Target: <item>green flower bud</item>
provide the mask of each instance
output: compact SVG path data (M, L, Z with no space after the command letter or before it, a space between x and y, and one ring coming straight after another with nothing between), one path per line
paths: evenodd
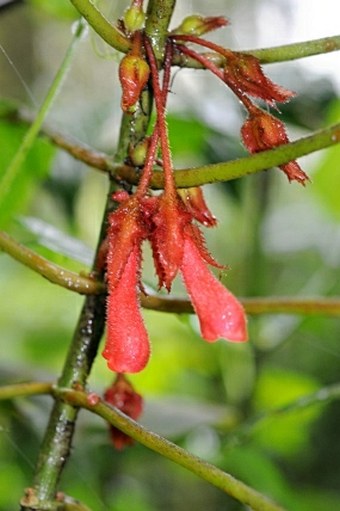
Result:
M130 146L129 151L129 157L131 162L133 166L139 167L143 167L145 162L146 157L149 146L149 138L145 138L139 142L134 146Z
M182 34L200 36L208 32L224 26L228 24L228 20L222 16L206 17L200 15L194 14L185 18L179 26L172 33L178 34Z
M124 14L123 20L126 31L131 34L135 32L144 28L145 19L145 15L142 9L139 7L133 5L127 9Z

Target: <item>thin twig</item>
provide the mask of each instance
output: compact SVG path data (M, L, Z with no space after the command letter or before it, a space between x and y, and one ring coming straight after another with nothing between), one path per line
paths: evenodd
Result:
M269 64L290 61L340 50L340 35L333 36L296 43L260 49L249 49L241 52L252 55L259 59L261 64ZM196 59L188 57L180 53L174 54L173 65L185 68L205 69ZM219 67L223 67L226 61L224 56L218 53L212 52L202 53L207 58L213 63ZM235 51L236 55L239 52Z
M189 169L176 169L175 174L176 187L181 188L193 187L215 182L224 182L259 172L272 167L281 165L298 158L340 143L340 123L334 125L315 132L305 137L281 146L227 162L222 162ZM126 165L115 165L112 157L96 150L82 143L55 131L48 127L43 127L41 133L49 138L51 142L67 152L76 159L94 168L108 173L119 182L123 180L131 184L139 184L140 172L133 167ZM164 189L164 176L162 171L155 170L149 186L154 189ZM13 111L5 117L9 119L18 119L27 122L28 118L27 114L21 114L19 109L14 116Z
M313 134L288 144L284 144L278 147L232 161L217 163L189 169L179 169L175 171L175 179L177 187L193 187L211 183L228 181L259 172L272 167L284 164L303 156L340 143L340 125L339 123L314 133ZM136 182L136 172L130 167L124 167L117 168L116 175L130 182ZM162 172L154 172L150 185L155 189L162 189L164 185L164 178Z
M239 298L244 307L248 315L271 314L276 314L280 313L291 314L314 315L321 315L340 316L340 296L326 298L322 297L292 297L269 296L265 297L255 297ZM147 309L170 313L175 313L179 314L183 313L192 314L194 311L191 303L188 299L154 294L142 295L141 300L142 307Z
M0 249L15 259L55 284L80 294L92 295L105 293L106 289L105 283L70 271L53 263L15 240L6 233L0 230ZM271 313L284 313L310 315L340 315L340 297L325 298L319 297L270 297L251 297L240 299L247 313L253 315ZM156 294L148 289L148 294L141 294L141 304L143 308L164 312L181 314L182 313L194 313L192 305L188 299Z
M183 467L215 486L230 496L246 505L250 506L255 511L284 511L282 507L268 499L268 498L227 473L223 471L155 433L151 432L132 420L115 408L109 405L100 399L95 405L88 397L88 393L67 389L55 388L53 394L70 405L85 408L98 415L143 445Z
M13 258L47 279L51 282L81 294L96 294L105 293L105 285L91 277L84 276L68 270L60 266L53 263L30 249L19 243L6 233L0 230L0 249L8 254Z

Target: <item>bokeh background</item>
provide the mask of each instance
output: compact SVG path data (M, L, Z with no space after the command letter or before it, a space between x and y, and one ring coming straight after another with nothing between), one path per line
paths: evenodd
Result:
M339 437L340 405L336 398L303 408L296 405L284 413L270 414L271 410L284 406L340 380L340 322L335 317L276 314L249 318L250 343L240 346L221 341L211 346L200 339L195 318L147 311L145 315L154 350L148 369L130 379L146 400L142 423L276 499L290 511L326 511L340 509L340 458ZM340 233L340 155L338 147L299 159L313 181L304 188L288 181L277 169L205 189L207 200L219 221L219 227L206 233L209 247L218 260L232 267L221 278L237 296L340 296L339 265ZM87 271L91 264L107 192L107 178L51 147L45 139L36 144L0 213L1 227L25 244L59 264L76 271ZM236 511L246 509L191 474L138 445L119 453L110 446L106 423L82 411L71 457L63 477L61 489L99 511L181 511L187 508ZM0 380L5 383L35 379L56 380L84 299L52 284L0 253ZM68 47L76 14L67 0L28 0L10 9L0 10L0 115L9 99L34 112L39 107ZM189 166L232 159L245 154L238 134L245 114L232 95L224 86L202 71L182 70L175 73L169 105L169 128L176 167ZM120 90L116 75L119 55L100 42L90 30L80 45L71 68L47 120L50 126L113 155L120 123ZM232 24L210 38L232 49L251 49L337 34L340 7L333 1L249 0L204 2L178 1L172 27L190 12L227 15ZM294 99L276 114L287 123L292 140L340 119L339 53L334 53L265 67L268 74L275 81L298 93ZM50 398L30 398L0 404L0 511L15 510L23 489L31 484L37 453L51 406ZM0 124L0 173L7 167L26 129L1 119ZM101 393L113 378L99 356L90 379L90 388ZM128 2L101 0L97 3L112 21L122 14ZM154 272L146 249L144 279L148 285L155 286ZM183 293L179 282L174 292Z

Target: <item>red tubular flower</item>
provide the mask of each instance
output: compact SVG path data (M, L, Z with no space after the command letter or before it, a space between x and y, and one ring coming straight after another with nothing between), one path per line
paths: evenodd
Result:
M105 391L104 398L106 402L112 405L130 417L135 420L139 418L143 410L143 399L141 395L136 392L131 384L124 375L118 374L116 379L110 387ZM116 449L121 450L127 446L133 444L133 439L115 427L110 424L110 435L112 443Z
M224 338L233 341L248 341L247 329L245 312L241 304L212 274L208 269L196 242L191 236L186 233L184 243L183 260L180 268L186 288L199 319L202 337L209 342L214 342L220 338Z
M120 279L112 289L110 285L110 270L108 274L108 282L109 294L107 308L107 340L103 353L103 357L107 360L109 369L121 373L127 372L132 373L141 371L147 364L150 354L150 345L148 335L141 315L138 294L140 265L141 259L140 248L135 246L129 255L128 260L124 268Z
M259 152L276 147L289 142L284 125L280 120L256 107L253 107L251 112L248 118L243 125L241 129L241 133L243 141L247 149L252 153ZM296 161L293 161L279 166L286 174L290 181L295 180L304 185L309 179Z
M247 54L230 52L228 53L227 62L224 68L224 80L232 89L236 89L244 93L264 100L270 104L275 104L275 101L281 102L285 102L293 97L294 93L272 82L263 72L259 61L256 57Z
M177 275L183 256L183 233L184 227L191 219L182 202L176 194L174 197L162 193L157 202L157 208L155 213L152 218L153 227L149 236L149 238L152 248L156 272L159 278L159 287L163 286L170 292L172 282Z
M130 197L124 190L113 194L113 199L122 203L116 211L109 216L109 226L107 238L108 251L107 254L107 263L110 289L114 288L121 278L123 270L127 262L129 256L134 247L140 245L146 236L146 227L143 221L140 209L140 201L135 197Z
M116 194L115 197L124 201L117 210L111 216L108 234L107 275L108 286L107 315L107 339L103 354L107 360L109 369L118 372L138 372L144 368L149 358L150 350L148 337L140 311L138 294L140 282L141 244L146 235L146 227L141 216L139 200L135 197L125 200L127 194Z
M156 226L149 236L152 246L156 270L159 277L160 286L164 285L169 289L177 271L181 272L192 303L200 321L202 337L209 341L214 341L220 338L224 338L234 341L247 341L247 331L245 314L242 306L232 294L217 280L207 268L207 264L221 267L209 253L205 246L203 236L199 228L192 223L193 217L188 211L178 196L176 205L167 202L165 196L160 196L161 206L156 213L157 221ZM174 231L175 234L171 243L171 252L167 243ZM202 212L206 212L206 206L204 202ZM199 210L200 201L196 204Z

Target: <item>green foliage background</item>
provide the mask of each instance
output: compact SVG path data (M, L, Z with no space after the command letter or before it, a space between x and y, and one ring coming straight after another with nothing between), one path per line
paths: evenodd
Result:
M249 318L250 344L242 346L219 342L210 346L199 338L195 318L148 311L144 313L154 348L151 363L143 373L132 378L137 390L145 396L146 405L143 423L278 500L291 511L326 511L340 508L340 461L338 435L340 407L337 401L275 415L269 412L339 381L340 351L340 323L335 318L276 315ZM339 146L322 154L302 160L314 183L304 189L288 182L276 169L235 182L206 188L207 201L220 221L218 229L207 233L208 245L218 260L228 263L232 269L221 278L239 296L288 295L292 296L340 295L339 268L340 219L339 182ZM105 178L52 148L46 140L38 140L0 211L2 228L57 263L76 271L87 271L98 234L107 187ZM243 507L188 473L140 446L116 453L108 442L107 426L100 420L82 411L73 453L62 480L62 490L99 511L156 511L222 509L239 511ZM1 306L0 311L0 380L6 383L37 379L53 380L58 376L83 298L52 285L0 253ZM172 90L185 98L171 99L169 125L176 166L186 166L231 159L244 153L237 134L242 119L237 104L223 103L220 87L193 70L176 77ZM115 76L117 55L106 53L92 35L85 40L48 121L94 146L114 153L119 119L119 90ZM51 405L50 398L33 398L0 404L0 511L15 509L24 487L30 486L37 452ZM25 77L38 102L62 57L74 12L66 1L46 2L35 0L0 17L0 26L26 19L23 31L34 47L33 69ZM315 79L312 72L293 85L299 96L282 110L281 118L286 120L294 137L339 119L340 104L329 81ZM0 122L0 172L4 171L26 128L4 120ZM90 387L99 393L110 384L112 376L99 356L90 379ZM32 105L26 95L4 85L0 95ZM145 279L149 285L156 285L147 250L145 254ZM295 72L293 65L280 64L286 86ZM194 81L200 81L192 95L200 104L190 101ZM110 2L105 3L109 13L115 14ZM120 15L125 5L122 1L116 9ZM14 64L21 72L20 59ZM255 418L269 416L254 424ZM182 293L179 283L174 290Z

